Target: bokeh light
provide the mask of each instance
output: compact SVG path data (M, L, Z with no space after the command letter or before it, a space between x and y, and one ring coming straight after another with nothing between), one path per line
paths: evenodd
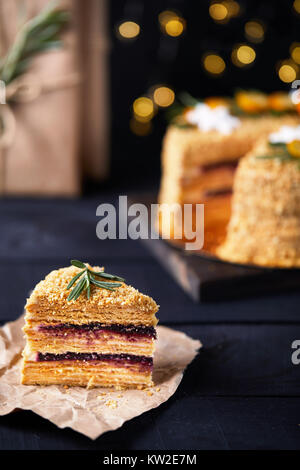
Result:
M225 0L217 2L219 1L212 2L209 8L209 13L211 17L215 22L224 24L228 22L232 18L238 16L240 12L240 7L239 3L233 0Z
M221 3L214 3L210 5L209 9L209 13L213 20L218 21L222 21L226 20L227 17L228 19L228 9L224 3L223 2Z
M206 71L214 75L218 75L222 74L226 67L226 65L223 59L223 58L216 54L207 54L203 59L203 65Z
M290 53L293 60L298 64L300 64L300 43L293 43L290 48Z
M136 23L132 21L126 21L122 23L121 23L118 28L119 35L123 38L128 39L132 39L137 37L140 33L140 26Z
M258 21L254 20L252 21L248 21L245 25L245 34L248 40L257 43L263 41L264 37L264 31L265 29L262 23Z
M254 49L250 46L241 44L243 45L241 45L235 46L233 50L231 55L232 61L236 66L243 67L249 65L254 62L256 57L256 53Z
M296 12L300 14L300 0L295 0L293 4L293 7Z
M172 37L177 37L181 35L184 31L186 27L186 23L184 19L179 15L175 12L170 10L162 11L159 15L159 21L162 31L168 35Z
M159 86L154 90L153 97L154 101L158 106L163 107L167 107L173 104L173 103L175 99L175 94L173 90L168 87L163 86Z
M166 27L165 29L167 34L173 37L175 37L179 36L183 33L184 29L184 26L182 20L179 18L175 18L177 19L173 19L168 22L167 21Z
M135 117L135 119L141 122L146 122L151 120L154 114L154 106L153 102L150 98L146 97L139 97L134 101L133 106L133 110Z
M297 64L296 64L289 60L288 60L281 62L278 66L278 75L281 81L285 83L290 83L294 81L297 77L298 68Z

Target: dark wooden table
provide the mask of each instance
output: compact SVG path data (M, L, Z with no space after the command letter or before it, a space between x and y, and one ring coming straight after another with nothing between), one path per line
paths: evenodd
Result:
M121 274L134 286L155 298L161 307L159 314L161 323L182 331L203 342L204 348L188 369L177 392L167 403L127 423L119 430L107 433L94 442L69 429L59 430L55 426L30 412L21 411L0 418L0 449L127 449L300 449L300 367L291 363L291 341L300 338L300 292L279 293L269 296L220 302L216 291L214 300L203 304L196 304L184 293L138 241L101 241L96 238L96 207L103 202L112 202L114 198L107 193L98 196L76 201L5 200L0 202L0 323L15 319L21 314L26 297L32 287L52 269L69 264L72 257L107 266L109 271Z

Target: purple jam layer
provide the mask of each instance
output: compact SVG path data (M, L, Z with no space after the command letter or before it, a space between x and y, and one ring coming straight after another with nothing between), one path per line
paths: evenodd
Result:
M231 195L232 194L232 190L230 189L221 189L217 190L208 190L204 192L204 197L210 198L210 197Z
M155 328L151 326L114 324L110 325L104 325L100 323L91 323L87 324L79 325L64 323L65 324L49 325L39 325L38 330L43 332L47 332L54 336L78 335L82 334L84 335L89 334L93 334L97 338L101 332L106 331L110 331L118 334L125 335L129 340L138 337L138 338L143 337L154 339L157 337Z
M153 368L153 358L151 357L134 355L128 354L110 354L88 353L81 353L67 352L62 354L44 353L37 353L36 360L38 362L47 362L76 361L97 361L114 363L117 365L123 365L127 364L131 365L138 364L146 368Z
M232 169L233 171L237 168L238 162L239 161L227 161L225 162L221 162L208 164L199 166L199 168L203 173L214 170L223 169Z

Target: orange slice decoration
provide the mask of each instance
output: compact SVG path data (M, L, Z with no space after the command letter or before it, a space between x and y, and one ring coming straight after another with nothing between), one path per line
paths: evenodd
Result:
M288 93L282 92L275 92L271 94L270 94L268 98L268 102L269 106L270 109L278 112L291 111L295 108L295 107Z
M268 109L268 100L267 96L263 93L258 92L254 92L240 91L235 95L236 102L240 109L249 114L253 114L265 111Z
M300 140L295 140L287 144L287 149L290 155L294 157L295 158L300 158Z
M215 108L219 106L228 106L228 99L220 97L207 97L204 101L205 105L206 104L211 108Z

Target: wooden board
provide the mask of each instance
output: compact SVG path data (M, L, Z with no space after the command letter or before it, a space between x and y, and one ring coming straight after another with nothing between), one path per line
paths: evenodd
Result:
M274 269L237 265L225 262L208 256L204 252L202 256L198 253L184 251L180 246L175 246L164 240L147 239L142 241L165 269L168 271L175 280L195 301L201 301L220 300L237 298L294 289L300 289L300 269ZM131 204L136 202L145 204L148 206L157 199L154 194L143 194L130 197L128 202Z

